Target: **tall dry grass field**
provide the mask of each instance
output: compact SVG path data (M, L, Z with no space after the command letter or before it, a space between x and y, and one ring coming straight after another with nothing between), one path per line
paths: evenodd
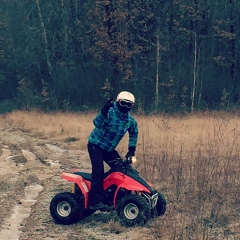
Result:
M240 239L240 211L239 207L240 201L239 197L240 187L239 177L240 173L240 116L222 112L220 113L206 113L184 116L148 116L136 115L139 127L139 137L137 151L138 162L135 166L144 178L153 183L166 197L168 205L166 214L150 223L154 240L155 239ZM46 114L39 112L25 112L17 111L1 116L2 122L6 128L17 128L39 137L64 143L68 143L68 147L86 150L87 138L93 127L92 121L97 113L56 113ZM127 135L120 144L117 149L123 157L127 153Z

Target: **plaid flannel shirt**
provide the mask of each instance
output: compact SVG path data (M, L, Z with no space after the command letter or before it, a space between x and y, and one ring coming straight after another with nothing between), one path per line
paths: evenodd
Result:
M104 117L100 111L93 121L95 127L91 133L88 139L89 142L96 145L104 150L109 152L114 150L126 133L127 131L129 134L129 142L128 147L132 146L136 147L138 135L138 128L136 120L128 113L124 113L120 112L116 105L116 102L114 102L114 107L110 108L106 117Z

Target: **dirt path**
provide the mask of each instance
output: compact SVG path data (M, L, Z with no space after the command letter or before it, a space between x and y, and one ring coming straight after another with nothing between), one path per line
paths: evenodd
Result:
M71 171L72 168L79 168L82 170L90 171L90 166L87 152L79 150L72 150L70 145L53 142L35 137L16 129L10 130L0 129L0 209L1 213L0 218L0 240L54 239L63 240L69 239L73 240L88 239L140 239L154 239L149 232L149 227L127 229L122 227L115 221L116 217L114 212L110 213L97 213L74 225L68 226L57 225L50 216L49 209L49 204L52 198L57 192L64 191L70 191L71 185L61 179L59 175L63 171Z

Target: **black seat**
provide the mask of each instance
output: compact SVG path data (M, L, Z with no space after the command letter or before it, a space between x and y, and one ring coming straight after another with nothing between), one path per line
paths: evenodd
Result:
M76 171L78 172L74 172L72 173L80 176L87 180L91 181L92 174L91 173L81 172L80 172Z
M84 178L82 179L85 179L91 181L92 174L90 173L75 171L77 172L74 172L72 173L80 176ZM104 178L105 178L111 173L113 172L110 170L104 173Z

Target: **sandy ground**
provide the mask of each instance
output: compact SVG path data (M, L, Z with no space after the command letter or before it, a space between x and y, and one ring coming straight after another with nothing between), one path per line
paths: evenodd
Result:
M69 171L77 167L90 173L90 166L87 152L79 150L72 150L71 143L59 143L36 137L17 129L6 130L0 128L0 213L0 239L5 240L52 239L65 240L69 239L73 240L88 239L144 239L154 239L150 232L151 230L149 224L143 227L125 228L119 225L117 219L115 212L108 213L104 213L97 212L93 215L74 225L66 226L56 224L50 215L49 208L49 204L53 196L57 193L63 191L71 191L71 184L61 179L59 174L63 171Z

